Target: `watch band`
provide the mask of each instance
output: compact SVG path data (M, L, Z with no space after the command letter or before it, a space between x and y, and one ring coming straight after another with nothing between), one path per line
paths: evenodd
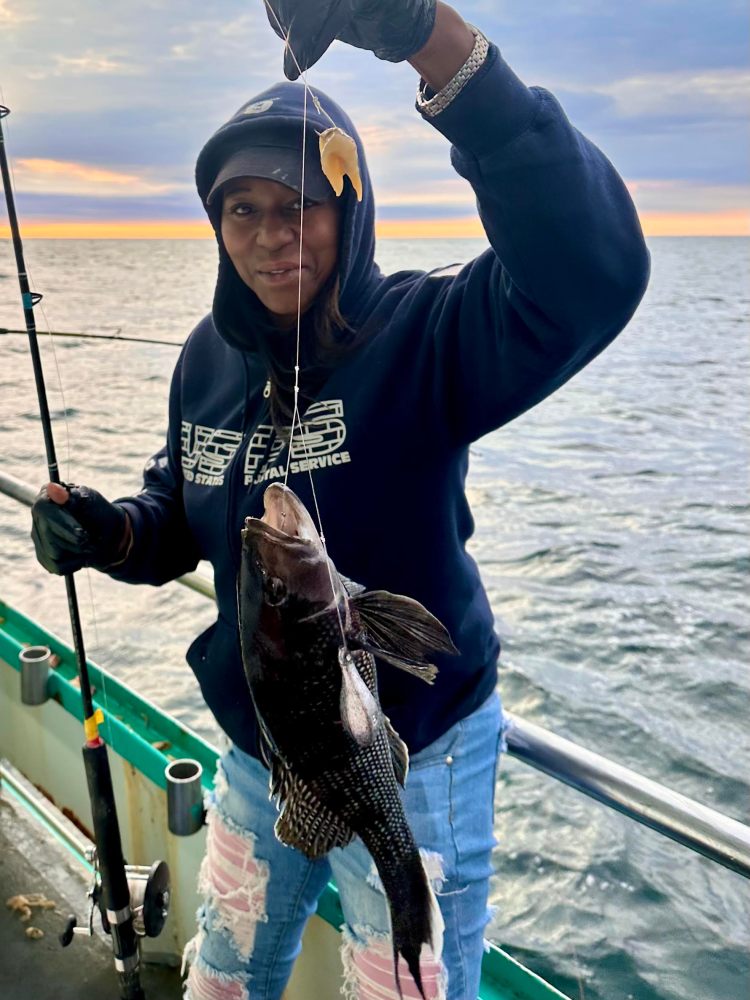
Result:
M429 118L434 117L446 109L476 72L483 65L489 50L489 42L482 32L472 25L468 25L474 36L475 40L472 50L467 59L454 76L440 91L428 98L426 94L428 86L423 79L420 83L416 103L417 109L425 116Z

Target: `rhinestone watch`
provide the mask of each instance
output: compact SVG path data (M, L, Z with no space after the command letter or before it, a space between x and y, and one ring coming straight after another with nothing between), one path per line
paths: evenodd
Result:
M467 59L449 82L439 91L430 98L425 96L428 85L422 80L417 94L416 107L423 115L429 118L436 116L447 108L485 61L489 48L489 42L482 32L472 25L468 25L473 34L475 39L473 48Z

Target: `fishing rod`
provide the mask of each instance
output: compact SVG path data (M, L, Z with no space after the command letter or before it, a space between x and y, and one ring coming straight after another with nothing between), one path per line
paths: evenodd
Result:
M99 733L99 724L105 721L101 708L94 708L73 573L67 574L65 580L70 618L83 707L85 741L83 755L93 822L97 865L100 876L100 886L94 885L95 898L100 889L99 903L105 929L109 929L122 1000L146 1000L140 981L140 949L131 906L131 890L123 854L107 748ZM57 461L33 309L42 298L41 294L30 291L11 182L2 121L11 111L0 104L0 168L12 239L39 405L50 482L61 484ZM70 943L76 929L74 916L61 939L62 944ZM92 909L88 927L91 933Z
M177 347L183 347L181 343L174 341L122 335L118 332L114 334L96 334L73 331L48 331L49 336L105 341L117 341L152 344ZM4 328L0 327L0 335L27 335L28 330Z

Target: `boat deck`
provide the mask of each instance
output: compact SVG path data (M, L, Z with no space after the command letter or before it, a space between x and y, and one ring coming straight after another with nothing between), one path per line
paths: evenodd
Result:
M36 912L31 922L46 933L40 940L28 940L20 916L0 904L0 999L13 1000L117 999L119 992L108 939L97 941L78 936L66 950L56 940L69 914L75 912L81 923L87 917L86 896L90 870L84 855L89 840L54 808L53 801L70 816L86 817L90 808L80 753L82 707L74 654L68 645L0 599L0 891L0 902L18 894L41 893L57 902L55 910ZM197 873L203 851L201 835L175 838L168 833L164 769L170 759L188 757L200 761L204 768L204 791L209 789L218 751L91 662L88 667L94 689L108 689L103 733L109 749L124 852L134 863L164 857L171 867L174 892L163 937L150 942L153 957L176 962L195 927ZM317 916L311 919L285 996L290 1000L333 1000L341 994L341 964L338 930L344 921L336 887L329 884L319 900ZM480 1000L567 1000L566 996L493 944L484 956ZM32 708L21 702L19 653L28 646L48 647L59 659L48 677L48 701ZM147 1000L180 999L181 991L177 973L161 966L144 966L143 979Z
M58 938L70 914L76 913L80 924L87 918L87 874L81 862L64 847L13 794L7 784L0 785L0 932L0 996L5 1000L77 1000L85 996L102 1000L119 1000L119 991L109 940L96 932L92 938L77 935L67 949L61 946ZM179 1000L182 994L178 969L145 964L142 975L142 982L147 1000ZM7 901L16 895L39 894L55 903L54 909L34 908L30 919L22 923L20 912L8 906ZM25 932L31 927L39 928L45 936L33 940Z

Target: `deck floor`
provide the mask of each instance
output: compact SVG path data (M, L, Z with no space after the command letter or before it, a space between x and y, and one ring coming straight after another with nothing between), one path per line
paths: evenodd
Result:
M0 996L5 1000L79 1000L83 997L99 1000L118 1000L120 994L109 940L95 934L92 938L76 936L69 947L63 949L58 939L69 914L76 913L80 924L87 914L86 884L85 873L79 863L0 786ZM141 981L147 1000L179 1000L182 994L178 970L144 964ZM55 909L34 909L31 920L22 923L19 913L5 905L8 899L18 894L40 893L56 903ZM29 926L37 927L45 934L34 941L25 934Z

